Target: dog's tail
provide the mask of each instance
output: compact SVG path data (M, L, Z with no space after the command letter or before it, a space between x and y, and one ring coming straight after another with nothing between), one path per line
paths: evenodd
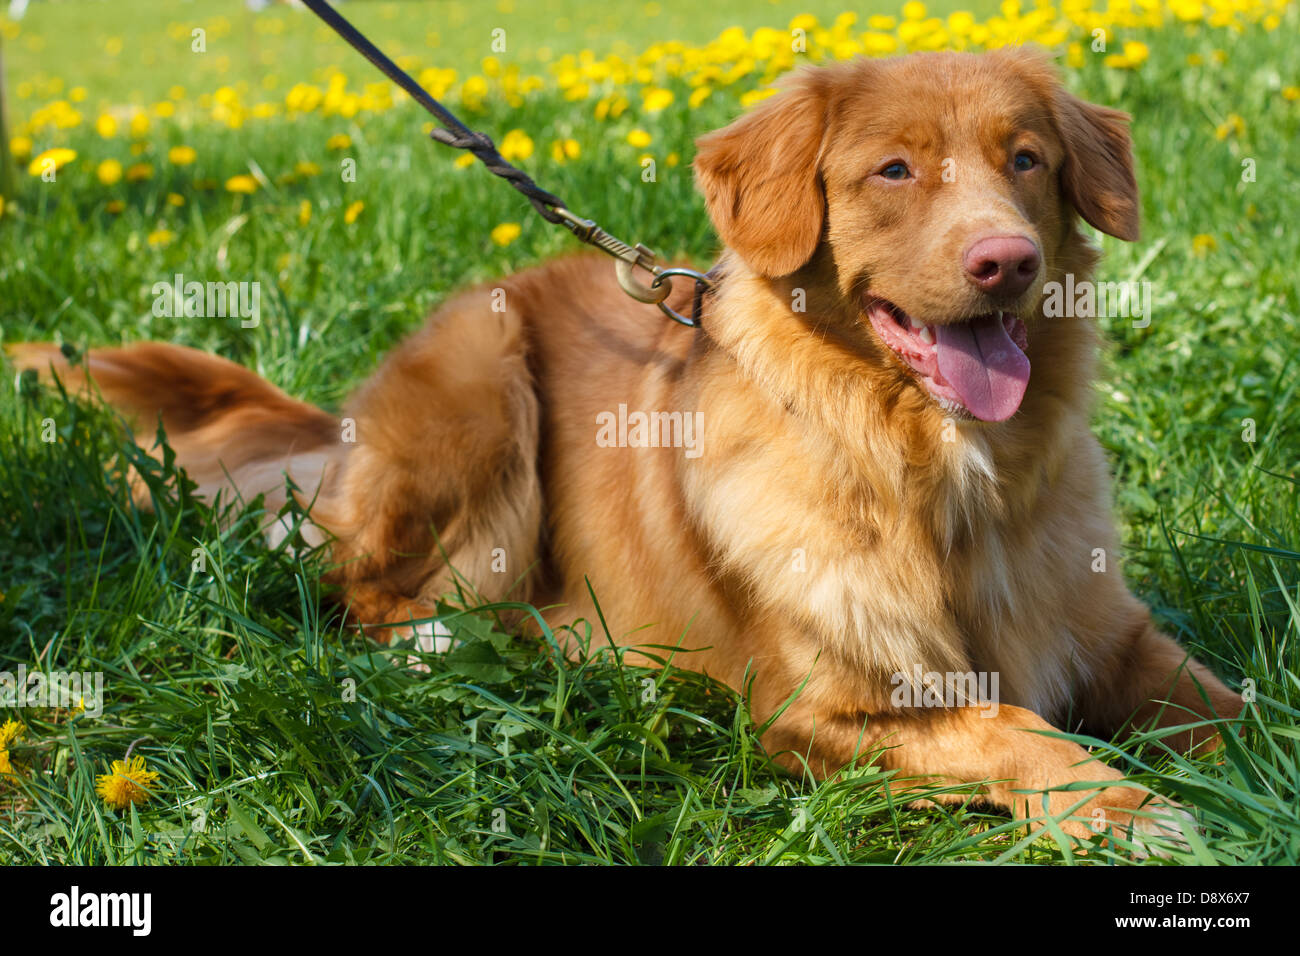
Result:
M6 352L19 370L33 369L47 380L56 375L72 393L98 394L122 414L143 448L149 448L160 420L179 464L198 486L198 494L213 502L220 494L227 503L236 495L248 502L263 494L268 512L274 515L287 500L286 475L300 491L299 499L309 503L341 464L349 446L341 440L340 423L335 417L313 406L297 401L246 369L230 361L186 347L151 342L122 348L89 350L78 361L69 361L59 346L47 343L7 345Z

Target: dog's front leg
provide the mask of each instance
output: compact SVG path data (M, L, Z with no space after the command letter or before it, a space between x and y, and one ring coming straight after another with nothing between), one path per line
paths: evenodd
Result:
M1070 813L1061 826L1066 832L1083 839L1106 828L1124 834L1131 825L1136 834L1179 835L1188 815L1138 786L1115 786L1123 775L1091 757L1081 746L1046 734L1058 731L1034 712L1014 706L921 708L872 714L829 714L803 699L795 701L767 732L764 743L780 763L799 771L806 765L819 777L878 752L877 765L899 771L894 782L909 791L925 785L965 785L974 788L981 798L1040 828L1045 813L1058 817ZM1055 788L1091 782L1094 786L1066 792Z

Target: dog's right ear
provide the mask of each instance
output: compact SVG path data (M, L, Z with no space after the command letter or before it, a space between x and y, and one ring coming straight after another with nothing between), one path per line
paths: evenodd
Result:
M793 77L790 86L726 127L699 139L694 164L696 183L704 197L709 214L721 239L759 274L773 278L793 273L811 258L820 240L825 216L825 200L819 170L826 111L825 80L811 70Z

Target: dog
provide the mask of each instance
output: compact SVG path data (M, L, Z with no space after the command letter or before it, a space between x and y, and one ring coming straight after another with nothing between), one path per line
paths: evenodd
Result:
M1078 220L1125 241L1139 237L1139 199L1126 115L1073 97L1042 53L1008 48L983 54L927 53L805 69L729 126L700 138L693 172L724 249L699 332L682 327L624 296L606 259L567 257L458 295L392 352L337 416L293 399L232 362L168 344L93 350L71 367L52 344L12 347L16 364L89 383L140 429L162 425L200 494L264 495L270 515L286 502L286 474L312 508L304 537L329 548L329 576L354 623L444 651L450 636L434 619L438 597L467 581L483 599L535 601L575 655L610 638L637 664L671 660L748 693L768 751L788 769L824 777L869 759L895 772L900 786L949 785L1030 821L1071 812L1064 830L1085 839L1096 821L1134 834L1179 833L1187 817L1140 788L1053 731L1068 727L1109 738L1127 727L1168 727L1239 714L1240 698L1157 628L1121 578L1105 456L1088 428L1099 332L1089 319L1044 317L1044 284L1089 278L1098 258ZM1183 751L1208 752L1220 739L1205 723L1165 739ZM994 675L997 700L982 694L960 675ZM685 311L687 290L677 288L668 303Z

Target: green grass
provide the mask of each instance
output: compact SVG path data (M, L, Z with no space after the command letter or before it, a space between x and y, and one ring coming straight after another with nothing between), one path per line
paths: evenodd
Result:
M579 665L500 630L491 609L451 614L450 627L467 645L419 673L400 666L406 652L369 643L343 627L320 582L320 561L265 548L255 510L219 515L189 496L173 468L157 466L123 439L109 414L23 380L0 394L0 665L105 671L107 706L102 718L0 708L28 728L13 754L26 773L0 783L0 862L663 862L667 863L1081 861L1048 838L1033 840L1005 818L972 808L911 810L895 805L874 767L820 785L774 772L763 755L741 696L692 674L625 668L608 650ZM1106 242L1101 278L1150 280L1157 310L1149 329L1111 323L1095 426L1114 464L1130 582L1169 630L1229 680L1252 680L1257 694L1243 737L1217 762L1134 757L1133 740L1098 744L1137 780L1195 806L1205 836L1176 862L1293 863L1300 860L1300 763L1296 760L1300 618L1300 409L1296 342L1300 336L1300 184L1294 167L1300 108L1279 93L1300 80L1296 8L1279 30L1149 32L1151 59L1141 71L1106 71L1094 58L1067 79L1081 94L1131 111L1145 205L1142 243ZM332 409L451 289L572 250L573 244L482 170L455 170L450 152L421 140L422 113L403 107L358 121L312 117L229 129L155 124L144 156L158 168L154 180L100 187L92 164L110 155L132 163L125 140L105 142L84 126L67 134L81 157L51 185L23 175L20 194L0 221L0 308L4 342L56 339L79 347L158 338L214 351L246 364L292 393ZM546 93L513 110L493 101L471 121L494 135L522 127L539 145L526 167L547 187L621 236L708 263L716 242L689 179L690 140L736 114L735 95L719 95L692 113L679 103L653 120L592 121L591 110ZM264 314L254 330L220 318L154 318L150 287L178 272L195 279L261 280ZM130 813L105 810L93 783L131 744L160 775L154 799ZM702 40L732 17L782 26L797 9L711 4ZM92 17L127 4L33 5L52 44L74 9ZM653 132L659 182L647 185L625 133L637 124ZM197 187L256 167L270 183L249 198ZM174 80L157 68L111 81L152 103ZM122 476L130 463L145 472L154 512L133 507ZM167 27L136 3L116 32L147 37ZM549 141L570 135L582 143L582 159L562 167L549 159ZM274 181L301 159L320 163L325 174L289 185ZM523 236L503 250L487 238L492 225L520 221ZM199 151L195 166L168 166L166 147L183 142ZM651 41L642 25L624 22L608 40ZM1245 131L1219 141L1214 129L1235 112ZM327 137L345 131L354 141L347 153L326 153ZM367 68L337 49L329 57L360 78ZM339 181L340 157L357 159L357 182ZM160 227L176 233L173 243L154 248L145 237ZM1124 854L1093 849L1087 862L1126 862ZM1241 182L1241 159L1256 159L1257 182ZM1218 248L1197 257L1194 236L1212 235ZM366 207L352 226L343 209L360 198ZM69 61L67 83L96 66ZM20 48L8 69L34 69ZM1256 441L1241 440L1245 418L1256 422ZM301 201L312 203L312 221L298 225ZM78 42L107 35L92 24ZM58 441L41 441L48 418Z
M174 83L195 94L242 82L274 99L298 81L320 82L324 70L337 65L361 83L380 78L307 10L276 6L256 15L232 0L177 0L51 3L39 1L30 6L20 33L6 48L11 85L31 81L33 102L85 85L90 106L161 101ZM847 7L842 0L713 0L709 3L579 0L370 0L335 4L342 13L392 58L413 57L420 66L452 67L464 75L477 71L482 58L489 55L493 29L504 29L507 51L500 59L536 73L561 56L586 50L634 55L656 40L671 39L690 44L704 43L732 25L784 27L796 14L811 13L828 23ZM997 10L997 0L937 0L927 5L936 16L961 8L985 16ZM900 4L874 0L851 8L863 18L875 12L897 15ZM192 29L206 30L206 55L193 55ZM18 112L31 104L19 100Z

